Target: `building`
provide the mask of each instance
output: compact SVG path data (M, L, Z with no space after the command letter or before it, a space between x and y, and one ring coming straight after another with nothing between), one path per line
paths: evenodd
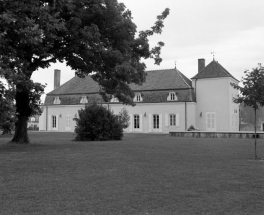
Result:
M185 131L192 125L202 131L238 131L239 127L239 106L232 101L233 97L238 93L229 83L239 83L234 77L215 60L205 66L205 59L198 59L198 73L190 80L177 69L147 71L146 81L142 86L131 84L130 87L135 93L134 100L137 106L125 106L114 97L109 103L105 103L99 94L99 85L88 76L84 78L75 77L59 87L60 71L55 70L54 86L54 90L47 94L43 108L44 110L40 118L40 130L53 131L74 131L75 127L75 122L73 118L78 117L78 110L85 107L86 104L94 100L103 105L109 106L114 113L119 113L124 106L127 109L130 115L131 122L129 127L124 131L129 132L140 132L147 133L151 132L160 133L167 133L171 131Z

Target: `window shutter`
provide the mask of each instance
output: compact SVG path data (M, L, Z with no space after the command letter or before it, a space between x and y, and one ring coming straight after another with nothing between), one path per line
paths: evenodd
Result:
M180 120L178 112L176 115L176 126L179 127L180 125Z
M153 131L152 130L152 114L149 114L149 132Z
M165 114L165 126L169 126L168 119L169 121L168 117L168 114Z
M48 117L48 123L47 121L48 125L48 130L51 130L52 122L52 116L50 114Z
M132 132L133 126L133 116L134 115L130 114L130 129L129 127L130 131L131 132Z
M60 116L56 115L56 130L59 130L58 125L59 117Z
M163 126L162 119L162 114L159 114L159 132L162 132L162 124Z
M140 118L139 119L140 123L139 127L140 125L140 130L142 133L143 129L143 114L140 114Z

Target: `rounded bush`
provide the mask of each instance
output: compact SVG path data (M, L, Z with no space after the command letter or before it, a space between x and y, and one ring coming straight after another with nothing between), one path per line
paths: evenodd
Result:
M81 141L93 141L116 140L121 140L123 136L123 127L120 123L117 116L115 116L112 112L108 110L104 107L95 103L90 104L85 106L85 109L79 110L79 118L73 118L76 122L75 132L77 135L74 140Z

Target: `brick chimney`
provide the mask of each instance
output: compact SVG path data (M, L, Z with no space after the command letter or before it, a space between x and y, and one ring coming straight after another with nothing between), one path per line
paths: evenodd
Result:
M204 67L205 69L205 59L198 59L198 74Z
M61 70L55 69L54 72L54 89L58 88L60 86L60 82Z

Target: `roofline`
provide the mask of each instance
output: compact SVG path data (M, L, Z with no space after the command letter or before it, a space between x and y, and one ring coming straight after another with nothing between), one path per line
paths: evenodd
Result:
M227 76L223 76L221 77L213 77L199 78L191 78L192 80L205 79L217 79L226 78L230 78L235 80L239 82L240 82L240 81L233 77Z
M178 73L184 82L187 86L191 87L185 80L185 78L183 77L181 72L175 68L175 69ZM186 78L187 78L187 77L186 76Z
M136 104L156 104L173 103L182 103L189 102L196 103L195 99L194 101L187 100L183 100L181 101L171 101L155 102L133 102ZM85 103L87 104L44 104L41 106L45 107L50 106L54 107L67 106L84 106L90 103ZM120 102L102 102L99 104L109 104L124 105L124 103Z
M193 87L190 87L186 88L176 88L166 89L162 89L146 90L131 90L134 92L146 92L151 91L149 92L158 91L163 91L178 90L187 90L194 89ZM93 92L87 93L83 92L85 93L75 93L59 94L51 94L49 93L45 95L48 96L53 96L68 95L77 95L92 94L98 94L101 92Z

